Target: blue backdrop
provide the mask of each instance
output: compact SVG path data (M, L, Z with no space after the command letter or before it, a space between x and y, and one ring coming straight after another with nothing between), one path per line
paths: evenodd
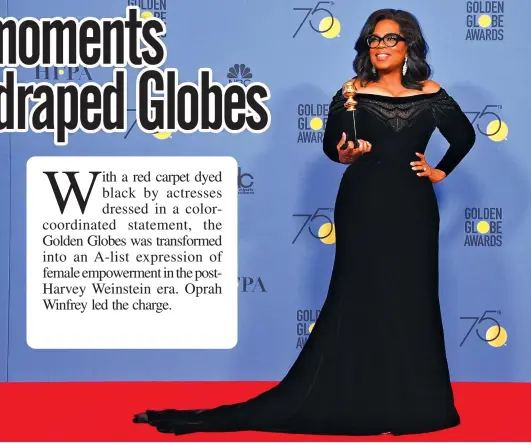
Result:
M268 85L273 97L267 102L272 114L271 128L263 134L180 134L161 140L134 127L134 111L129 112L130 131L126 134L71 134L67 147L55 147L51 133L0 135L0 380L14 381L157 380L280 380L294 361L326 296L335 248L333 233L322 240L316 236L327 232L327 217L333 222L333 205L344 166L329 161L322 152L321 140L326 107L335 91L352 75L353 45L366 18L374 10L392 5L416 14L431 48L429 58L436 80L458 101L474 123L478 136L475 148L448 179L435 186L441 210L440 293L450 370L453 381L531 381L530 312L531 269L529 215L531 159L528 140L531 89L525 82L531 75L531 66L523 37L531 12L531 1L453 1L437 2L417 0L382 1L339 0L332 2L309 0L193 0L92 0L87 2L54 0L10 0L0 6L2 16L67 17L122 17L129 3L166 20L168 57L165 66L179 68L179 80L197 82L197 69L210 66L217 82L257 80ZM33 155L202 155L230 155L240 163L239 228L239 341L235 349L220 351L112 351L32 350L26 345L25 302L25 162ZM65 70L19 69L19 81L42 80L48 74L48 81L110 81L111 69ZM427 160L434 166L447 147L445 139L436 131L427 152ZM129 102L133 103L135 70L129 70ZM490 327L501 334L494 341L485 341ZM496 246L481 246L487 236L496 237ZM240 64L249 68L253 78L242 78ZM487 218L475 211L494 207ZM400 214L389 214L389 229ZM331 15L335 26L323 33L328 28Z

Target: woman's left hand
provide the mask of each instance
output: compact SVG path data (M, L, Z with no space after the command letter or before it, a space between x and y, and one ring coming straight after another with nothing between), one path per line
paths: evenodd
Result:
M442 180L446 177L446 174L441 170L433 168L428 164L423 154L417 152L416 154L420 159L420 161L414 161L410 163L413 170L418 171L417 176L423 177L424 176L429 178L432 183L436 183Z

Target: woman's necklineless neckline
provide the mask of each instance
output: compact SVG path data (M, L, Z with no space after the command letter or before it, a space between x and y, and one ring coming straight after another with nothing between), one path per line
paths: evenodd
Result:
M425 93L399 96L385 95L373 93L359 92L356 93L356 96L362 97L373 98L384 100L388 100L397 102L404 101L411 101L420 100L436 96L442 93L444 89L441 87L438 91L430 93Z

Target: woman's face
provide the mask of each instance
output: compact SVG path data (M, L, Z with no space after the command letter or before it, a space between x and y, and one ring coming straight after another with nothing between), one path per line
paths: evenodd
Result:
M407 51L407 46L404 41L400 41L393 47L386 46L385 42L381 41L376 48L370 48L369 52L372 65L379 71L387 72L402 68ZM391 20L383 20L378 22L373 32L374 35L381 37L391 33L397 34L402 36L398 23Z

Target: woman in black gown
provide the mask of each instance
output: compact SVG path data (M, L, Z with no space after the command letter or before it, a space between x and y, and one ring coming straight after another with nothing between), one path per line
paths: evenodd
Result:
M355 48L358 54L354 62L357 107L356 114L358 149L352 143L352 113L346 111L341 89L333 98L325 130L323 150L331 160L348 164L341 181L335 206L336 253L328 294L312 332L299 356L283 380L271 389L244 402L202 410L151 410L135 415L134 422L151 424L161 432L178 434L251 430L275 432L340 435L414 434L454 427L460 423L450 382L438 294L438 253L439 211L433 185L449 175L475 143L475 132L468 119L454 99L436 83L428 79L431 72L426 60L427 46L415 17L407 12L387 9L374 12L364 26ZM435 168L427 164L424 153L430 137L437 127L449 143L449 148Z

